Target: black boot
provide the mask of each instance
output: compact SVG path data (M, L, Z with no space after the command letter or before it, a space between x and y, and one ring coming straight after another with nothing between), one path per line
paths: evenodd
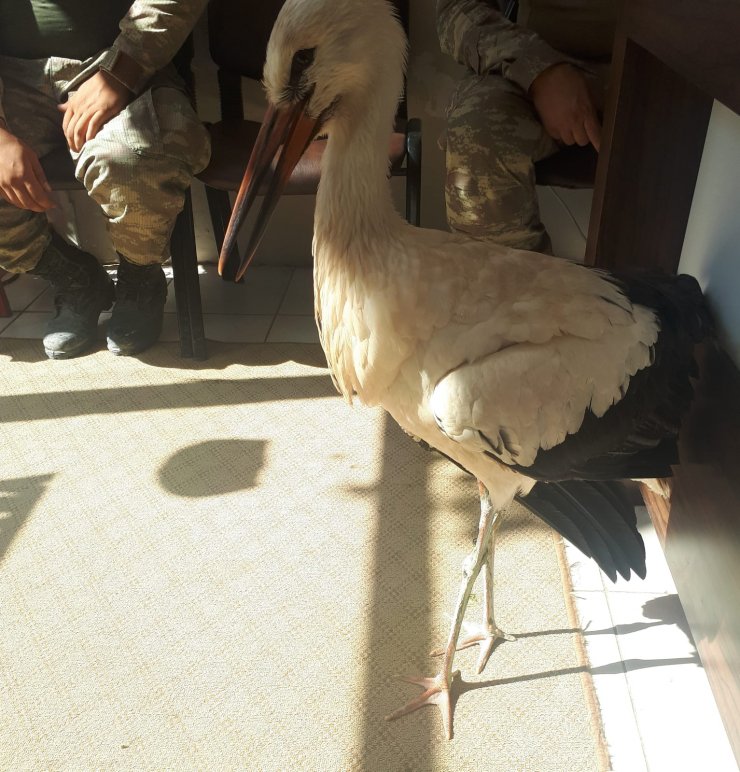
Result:
M107 340L108 349L115 355L134 355L146 349L158 340L162 328L164 307L167 294L167 283L161 264L138 265L131 263L121 256L116 287L116 302L108 325Z
M114 299L113 283L105 270L94 256L68 243L54 232L52 239L35 268L29 272L51 282L55 292L54 301L56 312L54 318L49 321L43 341L46 355L53 359L71 358L81 353L95 342L98 319L101 312L110 308Z

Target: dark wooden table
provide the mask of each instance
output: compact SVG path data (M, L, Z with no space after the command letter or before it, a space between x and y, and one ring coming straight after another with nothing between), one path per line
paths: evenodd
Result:
M612 81L608 100L587 245L587 262L617 271L655 269L672 272L678 267L713 100L717 100L740 114L740 2L736 0L705 0L701 3L678 0L626 0L615 44ZM697 646L736 755L740 761L740 374L730 359L719 347L706 346L699 352L702 372L692 413L687 419L681 442L681 465L676 468L669 502L642 492L659 535Z

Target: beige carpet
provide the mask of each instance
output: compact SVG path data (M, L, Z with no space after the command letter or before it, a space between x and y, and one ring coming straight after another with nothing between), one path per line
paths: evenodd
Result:
M502 529L496 566L498 622L519 639L499 646L483 676L474 675L475 650L457 658L466 683L455 706L455 740L445 742L437 709L428 708L391 724L382 717L418 692L393 675L435 672L428 650L444 641L464 557L472 546L478 514L475 484L455 467L416 446L379 411L347 406L336 396L316 346L212 345L209 361L195 364L178 359L175 346L159 346L140 361L113 357L103 350L70 362L46 362L36 341L0 341L0 767L5 770L409 770L594 772L605 765L576 634L564 591L554 534L521 509L512 510ZM471 610L477 622L480 596Z

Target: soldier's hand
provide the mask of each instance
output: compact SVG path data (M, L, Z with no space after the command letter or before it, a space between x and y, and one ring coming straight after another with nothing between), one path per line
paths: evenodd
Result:
M98 71L82 84L77 91L69 95L67 102L59 105L59 109L64 113L63 130L70 149L79 152L87 141L95 137L104 125L123 110L133 97L132 92L107 72Z
M567 63L559 63L545 70L532 82L529 92L546 132L555 140L567 145L577 144L583 146L591 144L599 151L601 136L601 127L594 101L585 78L579 70Z
M51 190L36 153L24 142L0 126L0 196L13 206L36 212L43 212L56 206L50 195Z

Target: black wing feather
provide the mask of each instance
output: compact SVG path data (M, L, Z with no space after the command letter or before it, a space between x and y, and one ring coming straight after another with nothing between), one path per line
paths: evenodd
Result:
M532 478L545 481L575 479L605 480L667 477L671 475L671 465L678 463L677 437L682 418L688 409L693 396L691 380L697 370L693 355L693 345L712 333L713 325L701 290L693 276L673 276L620 278L605 276L605 280L617 284L631 302L652 309L659 319L661 329L653 351L653 362L633 376L623 398L599 418L588 410L578 431L553 448L540 451L531 466L512 465L520 472Z
M570 542L589 558L593 557L593 552L590 545L588 536L584 534L577 521L565 514L563 510L567 510L566 503L554 487L541 483L537 483L527 496L517 496L516 500L536 515Z
M617 483L582 481L569 481L560 483L537 483L527 496L519 496L517 500L570 541L588 557L592 557L610 579L615 582L618 573L629 580L631 571L643 579L646 573L644 543L636 527L635 509Z

